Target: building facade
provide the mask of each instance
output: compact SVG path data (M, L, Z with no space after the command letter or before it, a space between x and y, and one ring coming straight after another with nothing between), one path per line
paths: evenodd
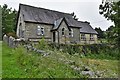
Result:
M31 5L20 4L19 7L18 15L17 20L17 31L16 33L19 38L24 38L25 40L34 41L39 41L44 35L45 40L49 42L53 42L61 44L69 44L73 43L78 44L92 44L97 43L97 35L98 33L91 27L90 23L86 22L78 21L73 18L72 14L60 12L52 10L41 8L30 6Z

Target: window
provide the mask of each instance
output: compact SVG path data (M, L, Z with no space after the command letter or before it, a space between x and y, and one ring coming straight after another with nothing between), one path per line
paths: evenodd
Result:
M73 37L73 29L71 29L71 31L69 33L70 36Z
M82 40L86 40L85 34L81 34L81 38Z
M94 38L93 34L90 34L90 40L94 40Z
M73 37L73 29L71 29L71 37Z
M41 35L44 35L44 28L41 28Z
M37 35L40 35L41 33L41 31L40 26L37 26Z
M62 29L62 34L64 37L64 33L65 29L63 27Z
M71 32L69 32L69 36L71 36Z
M55 20L54 24L56 27L57 22Z
M39 26L37 26L37 35L44 35L44 28Z

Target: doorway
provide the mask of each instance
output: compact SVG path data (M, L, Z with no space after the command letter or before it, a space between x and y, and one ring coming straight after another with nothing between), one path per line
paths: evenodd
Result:
M53 32L53 42L55 42L55 32Z

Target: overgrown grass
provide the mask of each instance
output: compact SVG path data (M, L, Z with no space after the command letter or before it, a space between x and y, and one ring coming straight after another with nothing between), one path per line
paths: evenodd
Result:
M59 45L58 51L60 49L63 49L61 50L65 53L70 53L68 54L73 55L77 53L77 54L86 56L86 57L94 59L105 59L114 60L118 60L120 55L119 52L118 48L114 45L108 44L98 44L84 45L77 45L79 44L75 45L77 44L73 45L72 45L63 44ZM56 46L57 48L56 44L52 44L52 47Z
M82 76L78 74L65 64L59 61L55 58L55 56L44 57L39 54L37 54L33 52L28 52L22 47L20 47L16 49L12 49L7 46L4 43L3 46L3 66L2 64L3 68L3 75L2 73L3 78L60 78L64 77L65 78L69 78L74 77L72 78L80 77Z
M30 51L26 51L26 49L22 46L17 47L19 48L14 49L10 48L5 44L3 44L3 53L2 57L3 66L2 64L3 70L2 77L5 78L81 78L86 77L71 68L71 64L67 64L67 62L71 61L74 62L74 65L79 67L82 68L85 66L89 66L93 71L105 71L103 76L102 76L103 78L108 77L118 77L117 72L118 74L118 60L113 60L95 59L91 59L85 56L81 56L77 53L70 55L69 53L61 51L59 51L56 49L51 50L47 49L43 49L47 51L45 52L51 53L47 56L43 56L40 54Z
M0 80L2 77L2 41L0 41Z

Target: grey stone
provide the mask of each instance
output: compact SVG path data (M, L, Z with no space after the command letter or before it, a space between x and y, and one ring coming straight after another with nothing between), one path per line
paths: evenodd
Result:
M33 51L36 51L37 49L35 47Z
M91 70L90 67L86 66L84 66L84 71L90 71Z
M11 36L9 37L9 41L8 45L13 48L15 47L15 42L14 44L15 39Z
M94 72L90 71L82 71L81 73L84 75L88 75L92 77L95 76Z
M45 51L40 50L36 50L37 53L45 53Z
M50 54L48 53L44 53L43 56L48 56Z
M5 34L3 37L3 41L8 44L9 40L8 36Z

